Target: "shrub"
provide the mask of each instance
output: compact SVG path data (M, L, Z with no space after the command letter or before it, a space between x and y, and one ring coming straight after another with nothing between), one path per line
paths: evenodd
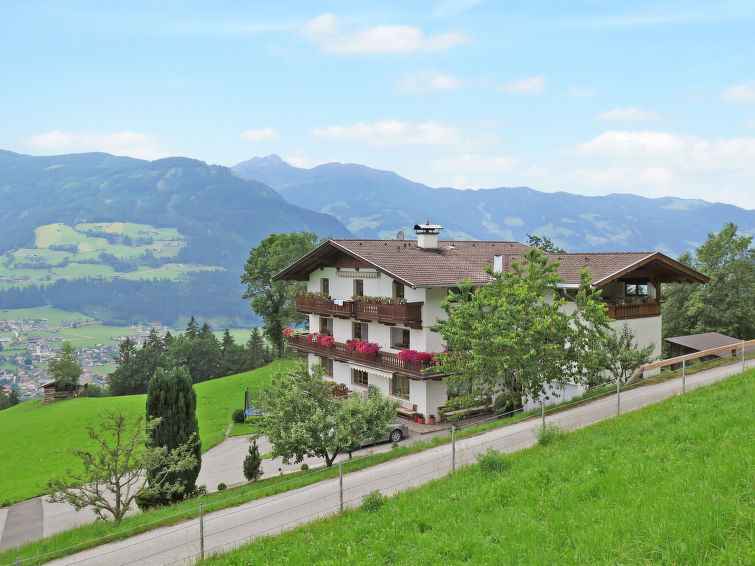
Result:
M491 448L488 448L486 452L482 454L478 454L476 457L478 464L481 470L486 473L500 473L508 469L510 465L507 456L499 451Z
M538 443L542 445L547 445L563 439L565 432L558 427L552 424L546 424L538 430Z
M232 418L233 422L238 423L244 423L245 421L245 416L244 409L235 409L232 414Z
M218 484L217 489L219 492L223 491L227 489L227 485L224 483L222 482Z
M307 471L309 468L308 464L306 463L302 463L301 468L302 471Z
M376 512L385 504L387 497L382 494L379 490L374 490L362 497L362 508L369 512Z
M495 414L500 415L504 414L514 409L510 399L506 393L502 393L495 397L493 405L494 410Z

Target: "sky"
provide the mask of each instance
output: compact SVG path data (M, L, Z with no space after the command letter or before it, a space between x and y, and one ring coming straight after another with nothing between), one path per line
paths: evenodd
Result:
M353 162L388 170L427 185L474 189L511 186L594 195L622 192L652 197L671 196L725 202L755 209L755 2L635 1L506 2L478 0L441 0L433 2L260 2L256 1L170 2L26 2L0 1L0 149L37 155L99 151L148 159L181 155L224 166L275 152L294 165L308 168L327 161Z

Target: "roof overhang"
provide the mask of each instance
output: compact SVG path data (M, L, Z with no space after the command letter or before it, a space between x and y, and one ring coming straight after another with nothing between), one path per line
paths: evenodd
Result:
M382 273L409 287L415 287L415 284L389 271L378 264L368 260L352 250L332 240L328 240L280 272L273 276L273 281L285 280L298 281L307 281L311 272L321 267L333 267L333 262L327 260L335 255L343 254L361 263L366 267L373 268Z
M593 287L600 287L617 280L624 280L633 278L651 280L662 283L706 283L710 281L709 277L693 269L658 252L653 252L644 258L633 263L601 279L592 282Z

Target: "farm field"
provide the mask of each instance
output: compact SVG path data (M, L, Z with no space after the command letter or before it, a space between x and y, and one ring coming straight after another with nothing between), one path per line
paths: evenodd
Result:
M126 413L134 418L145 411L146 395L96 398L80 398L39 406L39 400L32 400L0 412L0 459L3 463L3 472L0 476L0 505L5 505L45 493L45 482L54 474L64 475L66 468L77 466L79 462L70 452L75 448L88 446L92 443L87 436L86 424L97 423L99 414L112 408ZM198 418L203 452L223 441L234 408L243 407L244 392L247 387L255 387L267 382L275 372L291 362L279 361L253 371L196 384Z
M433 564L755 564L755 422L749 416L755 403L755 373L754 369L721 382L565 435L548 444L510 455L490 454L479 464L415 490L390 498L377 511L353 510L273 537L263 538L237 550L208 560L207 564L229 565L264 564Z
M26 286L31 284L46 285L60 279L94 278L109 279L126 269L125 276L135 279L178 279L191 272L220 269L213 266L175 263L175 258L187 240L174 228L157 228L144 224L113 222L80 224L70 226L59 223L40 226L35 229L35 247L7 251L0 263L0 289ZM108 254L120 260L130 260L122 266L109 260L105 263L99 254ZM155 260L163 260L165 264L155 265ZM141 257L148 265L138 265Z

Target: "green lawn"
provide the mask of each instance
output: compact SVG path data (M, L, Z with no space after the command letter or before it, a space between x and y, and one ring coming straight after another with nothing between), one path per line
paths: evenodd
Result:
M502 458L506 469L495 471L476 466L390 499L376 512L357 510L307 525L278 536L260 539L231 553L206 561L210 564L237 565L258 564L736 564L755 564L755 419L751 418L755 400L755 370L564 436L559 441Z
M97 398L81 398L58 402L40 407L39 400L32 400L0 412L0 461L2 465L0 476L0 506L45 493L45 482L54 474L63 475L68 467L78 466L78 461L71 453L72 449L90 445L85 425L97 422L99 414L113 408L133 416L144 413L146 395ZM234 409L242 407L245 387L254 387L269 381L273 373L291 362L275 362L267 367L194 385L197 395L197 413L203 452L223 440Z

